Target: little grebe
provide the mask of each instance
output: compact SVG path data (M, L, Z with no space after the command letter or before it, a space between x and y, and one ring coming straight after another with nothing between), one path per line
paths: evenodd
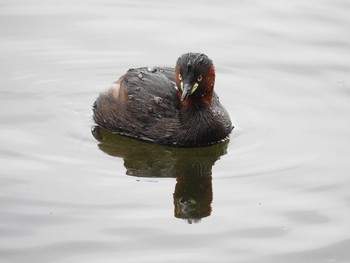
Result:
M175 68L163 67L129 69L107 92L100 94L93 106L94 118L95 122L102 127L115 133L160 144L185 147L193 147L213 144L227 138L233 128L228 114L221 104L217 95L213 90L215 79L215 69L213 63L205 54L197 53L186 53L179 57Z

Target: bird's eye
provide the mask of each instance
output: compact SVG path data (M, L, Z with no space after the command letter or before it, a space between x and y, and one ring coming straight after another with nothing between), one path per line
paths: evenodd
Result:
M203 78L202 75L199 75L197 78L198 83L199 82L202 81Z
M181 82L182 80L182 75L180 74L179 73L178 77Z

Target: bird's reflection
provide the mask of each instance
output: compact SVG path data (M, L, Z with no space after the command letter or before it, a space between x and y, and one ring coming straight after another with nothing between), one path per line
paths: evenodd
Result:
M185 219L189 223L195 223L200 222L201 218L209 216L211 212L211 205L213 197L212 186L212 167L219 158L226 153L228 141L223 142L212 146L195 148L176 148L147 143L114 134L96 125L92 130L93 136L100 142L98 146L102 151L110 155L123 158L127 175L139 177L171 177L176 178L176 184L174 194L174 213L175 217Z

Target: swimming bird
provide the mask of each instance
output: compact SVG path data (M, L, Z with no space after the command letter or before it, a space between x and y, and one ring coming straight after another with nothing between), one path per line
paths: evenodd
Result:
M100 94L93 106L93 116L96 123L100 126L115 133L141 140L165 145L181 147L194 147L214 144L226 139L233 128L229 115L220 102L218 95L214 92L215 74L215 68L211 59L203 53L186 53L178 57L175 68L167 67L145 67L130 69L114 83L110 89Z

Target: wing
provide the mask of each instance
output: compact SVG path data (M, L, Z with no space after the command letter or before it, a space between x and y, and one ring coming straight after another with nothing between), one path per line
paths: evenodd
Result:
M138 68L136 69L131 69L114 84L111 89L104 93L100 94L93 107L94 113L94 118L97 124L107 129L120 134L151 141L159 142L159 140L166 140L178 126L177 117L180 107L177 96L177 90L173 81L174 77L174 69L168 68Z

